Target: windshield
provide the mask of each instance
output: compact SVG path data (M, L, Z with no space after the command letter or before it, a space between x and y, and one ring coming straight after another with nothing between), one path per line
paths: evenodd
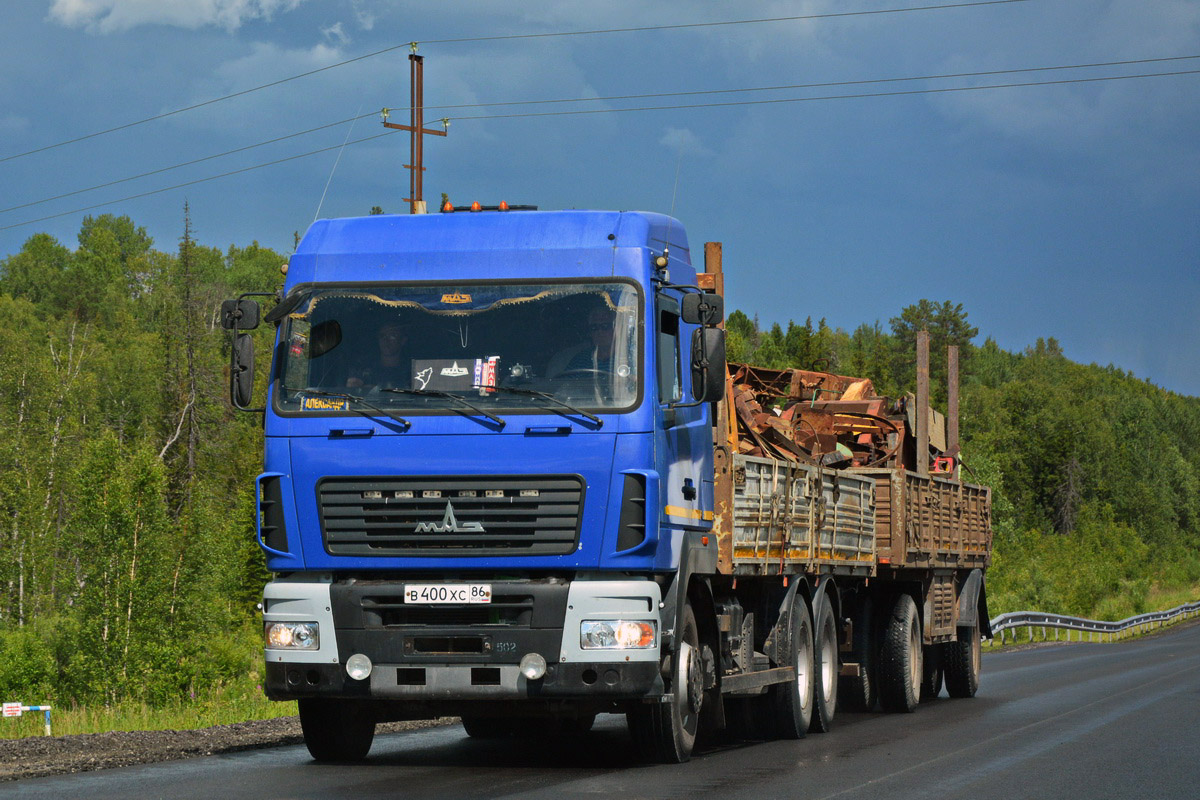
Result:
M635 284L619 282L552 284L436 284L328 287L312 290L282 323L277 409L283 413L322 414L382 410L407 413L473 413L473 409L562 413L563 409L615 410L632 408L639 396L640 294Z

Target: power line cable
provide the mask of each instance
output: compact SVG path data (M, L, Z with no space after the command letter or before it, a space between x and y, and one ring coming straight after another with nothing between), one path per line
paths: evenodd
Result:
M670 30L770 23L928 11L1029 2L1031 0L978 0L973 2L816 14L697 23L693 23L527 34L515 34L475 37L466 37L426 40L422 44L443 44L498 41ZM242 96L415 45L418 42L406 42L243 90L109 128L0 158L1 163L39 153L127 129Z
M868 79L768 86L589 97L463 104L425 107L429 109L443 110L593 102L758 92L860 85L991 76L1024 73L1157 63L1199 59L1200 54L1066 65L874 79ZM1 214L65 198L243 152L374 116L377 112L370 112L237 148L61 194L0 209Z
M378 112L352 117L237 148L122 178L38 200L0 209L0 214L49 202L163 173L247 151L352 122L367 116L371 116Z
M825 100L856 99L959 92L994 89L1057 85L1185 75L1200 74L1200 69L1169 72L1025 82L975 86L920 89L885 92L838 95L825 95L814 97L736 101L716 103L705 103L601 109L590 109L552 112L534 112L519 114L481 115L452 117L452 121L465 121L487 119L527 118L593 114L635 111L677 110L791 103Z
M1036 72L1134 65L1199 59L1200 55L1177 56L1053 66L939 74L903 77L775 85L769 86L620 95L591 97L499 102L433 106L425 106L425 110L449 110L463 108L476 108L606 101L750 92L778 91L782 90L844 86L990 76Z
M386 132L331 146L215 175L197 179L129 196L43 217L36 219L0 227L0 231L96 209L102 207L145 197L214 180L252 171L339 149L349 145L357 144L392 135L398 131L386 131Z
M618 108L456 117L455 121L490 119L534 118L557 116L712 108L869 98L889 97L1059 85L1200 74L1200 69L1165 72L997 84L975 86L904 90L900 91L775 99ZM239 169L96 204L27 221L0 226L1 231L58 218L173 190L292 161L348 146L375 140L398 132L387 131L382 133Z

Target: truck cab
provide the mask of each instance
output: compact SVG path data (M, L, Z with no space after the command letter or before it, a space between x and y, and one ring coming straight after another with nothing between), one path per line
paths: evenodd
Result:
M281 301L266 317L278 325L264 411L265 467L258 479L259 541L274 577L263 593L267 695L299 701L306 738L315 755L354 756L375 721L455 714L479 731L497 731L529 717L580 727L596 714L663 697L662 655L673 646L675 581L687 549L712 527L714 501L711 392L723 389L723 340L693 312L696 278L683 225L667 216L639 212L509 211L318 220L289 260ZM702 367L710 355L721 371L714 381Z

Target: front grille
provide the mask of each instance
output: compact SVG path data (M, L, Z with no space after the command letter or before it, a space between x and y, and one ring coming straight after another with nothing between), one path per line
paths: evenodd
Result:
M331 555L366 556L448 556L565 555L574 552L578 540L585 484L578 475L553 476L324 478L316 485L325 547Z

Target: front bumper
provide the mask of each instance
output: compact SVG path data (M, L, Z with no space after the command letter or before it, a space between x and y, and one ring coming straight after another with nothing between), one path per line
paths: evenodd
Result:
M264 621L295 620L307 613L321 624L321 649L307 653L266 649L266 692L270 698L333 697L439 702L489 700L642 699L663 694L658 647L636 650L582 650L578 639L583 619L636 619L653 621L661 633L659 585L649 580L575 580L550 578L492 580L493 604L469 606L409 606L403 600L404 581L355 579L332 581L275 581L264 591ZM548 663L545 676L532 682L520 673L519 662L528 653L540 653ZM357 652L369 657L374 667L366 680L354 680L344 672L346 659Z

